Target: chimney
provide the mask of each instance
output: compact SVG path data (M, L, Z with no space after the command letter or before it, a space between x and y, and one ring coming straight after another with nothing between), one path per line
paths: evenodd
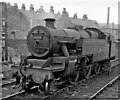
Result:
M34 11L34 8L32 3L30 6L30 11Z
M47 28L48 27L55 28L54 23L55 23L55 19L53 18L47 18L45 19L46 23Z
M10 1L9 3L8 1L7 6L11 6Z
M18 9L18 7L17 3L14 3L14 7Z
M57 15L60 15L60 11L58 11Z
M23 5L22 3L21 10L25 10L26 8L24 3Z
M109 19L110 11L110 7L108 7L108 11L107 18L107 26L109 26Z
M44 12L43 6L40 6L39 10L37 11L41 12L39 13Z
M62 15L65 16L63 15L68 16L69 16L66 10L66 8L63 8Z
M54 11L53 6L50 6L50 8L49 12L54 13Z
M87 20L88 19L87 14L84 14L82 18L83 20Z
M73 19L77 19L78 18L76 12L73 17Z

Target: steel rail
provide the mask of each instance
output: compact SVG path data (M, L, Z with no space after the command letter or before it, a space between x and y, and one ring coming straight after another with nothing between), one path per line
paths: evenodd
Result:
M91 96L90 95L89 99L95 99L97 96L98 95L103 91L109 86L113 84L114 82L120 78L120 74L114 78L105 85L95 93Z
M5 87L3 86L14 84L16 82L13 78L13 80L8 80L8 83L6 79L5 81L7 82L3 83L4 81L3 79L2 84L0 84L1 87Z
M13 94L5 96L5 97L0 98L0 100L2 100L10 98L20 94L25 93L25 90L24 90L17 92ZM39 86L35 86L30 89L34 89L38 87Z

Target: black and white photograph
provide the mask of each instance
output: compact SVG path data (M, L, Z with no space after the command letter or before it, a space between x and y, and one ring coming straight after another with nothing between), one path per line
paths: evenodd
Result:
M120 0L22 0L0 0L0 99L3 100L120 100Z

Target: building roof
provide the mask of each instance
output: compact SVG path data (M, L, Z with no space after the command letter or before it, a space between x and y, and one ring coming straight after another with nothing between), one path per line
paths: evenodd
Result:
M76 19L71 18L73 24L74 23L76 25L80 25L84 27L89 27L96 28L100 28L100 25L96 22L98 21L88 19L84 20L80 18L76 18Z
M106 24L107 23L99 23L101 27L106 28L112 28L113 26L114 29L118 29L118 24L111 23L110 22L108 27Z
M86 14L86 16L85 15L82 17L86 17L85 18L80 19L82 18L77 18L69 17L68 13L67 12L66 10L65 12L61 14L59 13L50 12L46 12L43 10L42 12L36 11L38 12L27 10L20 10L24 15L30 19L33 19L34 21L34 24L38 24L39 23L35 23L35 20L40 20L36 22L39 22L41 26L42 25L45 25L44 19L47 17L47 18L51 18L52 17L53 19L53 16L56 20L56 24L57 28L65 28L69 26L70 24L70 26L75 25L80 25L85 27L89 27L100 28L100 25L96 22L98 21L88 19Z

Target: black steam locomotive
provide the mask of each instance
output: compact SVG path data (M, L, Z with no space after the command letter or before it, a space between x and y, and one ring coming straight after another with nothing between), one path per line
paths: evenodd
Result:
M68 81L72 84L82 78L89 78L90 75L99 73L101 71L107 69L108 73L110 70L110 60L111 60L116 57L115 56L114 50L114 46L108 36L108 39L106 38L107 36L101 31L95 28L86 28L84 29L80 26L69 27L68 29L56 29L54 25L55 19L50 18L46 19L45 18L46 24L46 26L37 26L32 28L29 32L27 38L27 45L31 55L27 57L21 62L20 67L20 72L23 77L22 84L23 89L29 89L34 85L38 85L41 90L48 91L54 87L54 85L64 81Z

